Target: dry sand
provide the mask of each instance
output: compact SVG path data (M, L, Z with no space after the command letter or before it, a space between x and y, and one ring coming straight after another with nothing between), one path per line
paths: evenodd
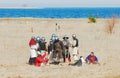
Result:
M119 57L120 51L120 20L117 20L114 27L113 32L111 35L106 32L106 28L108 25L107 19L97 19L97 23L93 24L94 23L88 23L88 19L37 19L29 18L11 19L5 18L7 19L0 19L0 45L1 43L0 50L0 78L120 78L120 55ZM96 65L84 65L80 67L76 67L68 66L68 63L62 63L59 65L52 65L41 67L39 67L31 66L27 64L29 57L30 53L29 52L29 48L28 44L30 39L32 35L36 36L40 35L41 36L45 36L47 41L49 41L52 33L56 33L62 40L62 36L65 34L69 36L71 41L71 36L73 33L76 34L79 40L79 48L80 56L81 54L84 58L92 51L94 51L96 56L98 56L99 60L101 64L100 66ZM58 25L60 27L59 31L57 27ZM72 50L70 48L70 50L72 54ZM56 25L57 22L57 26Z

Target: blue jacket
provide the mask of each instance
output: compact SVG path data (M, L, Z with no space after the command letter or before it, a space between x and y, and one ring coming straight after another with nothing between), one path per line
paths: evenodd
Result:
M91 56L92 55L88 55L86 58L86 60L90 60ZM94 55L95 61L99 62L98 61L98 58L95 56Z

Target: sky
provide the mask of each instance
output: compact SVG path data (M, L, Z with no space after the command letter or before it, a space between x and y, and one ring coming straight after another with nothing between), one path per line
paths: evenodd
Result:
M23 7L21 6L28 7L120 7L120 0L0 0L0 7Z

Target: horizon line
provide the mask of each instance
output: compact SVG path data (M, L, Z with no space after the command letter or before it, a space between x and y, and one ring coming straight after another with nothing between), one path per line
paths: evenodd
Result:
M26 7L21 7L23 6L19 7L0 7L1 10L2 8L5 9L3 8L8 9L18 9L16 8L21 9L39 9L52 8L120 8L120 6L112 6L114 7L108 6L94 6L96 7L92 6L88 7L83 6L77 7L28 7L30 6Z

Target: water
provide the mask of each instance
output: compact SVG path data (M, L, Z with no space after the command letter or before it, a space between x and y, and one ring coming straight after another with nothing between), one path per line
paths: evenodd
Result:
M90 16L88 15L93 15L95 17L106 18L110 18L114 16L114 15L120 18L120 8L45 8L43 9L0 9L0 18L18 18L25 17L29 18L27 17L34 18L87 18Z

